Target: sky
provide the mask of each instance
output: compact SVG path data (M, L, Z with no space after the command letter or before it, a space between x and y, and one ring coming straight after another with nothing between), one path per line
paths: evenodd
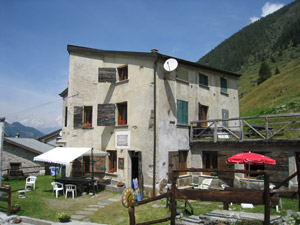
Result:
M4 116L7 123L20 122L24 125L34 127L45 133L60 128L62 123L62 100L59 94L67 87L68 77L69 55L67 51L67 44L106 50L149 52L153 49L158 49L160 53L195 62L223 41L246 26L290 3L292 0L265 1L259 0L163 0L50 0L0 0L0 117Z

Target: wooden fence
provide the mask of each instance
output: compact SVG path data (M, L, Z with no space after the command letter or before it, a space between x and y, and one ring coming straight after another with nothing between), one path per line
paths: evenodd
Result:
M130 225L147 225L154 224L170 220L170 225L175 225L176 213L176 202L178 199L223 202L223 208L228 210L229 203L251 203L257 205L264 205L264 225L270 225L270 207L273 206L278 205L279 201L279 197L292 198L298 198L299 186L297 191L283 191L277 192L275 189L286 183L295 176L298 175L298 171L283 181L272 190L270 190L269 172L263 171L233 170L231 169L203 169L189 168L187 169L181 169L173 170L171 191L156 197L151 198L138 202L134 202L128 209L130 221ZM215 172L230 173L257 174L264 174L264 186L263 190L259 190L236 188L230 187L223 190L208 190L178 189L176 184L180 172ZM170 198L171 199L170 204L171 216L169 217L158 220L145 222L136 224L135 217L135 207L144 204L164 198ZM300 201L299 203L299 209L300 207Z
M227 140L250 141L262 140L279 139L300 139L300 113L293 113L289 114L267 115L262 116L221 119L206 120L194 121L191 122L190 137L190 142L209 141Z
M1 207L0 205L0 209L5 210L7 211L7 215L10 215L11 203L11 187L9 186L4 186L0 187L0 202L7 202L7 208L5 207ZM2 194L5 193L4 195Z

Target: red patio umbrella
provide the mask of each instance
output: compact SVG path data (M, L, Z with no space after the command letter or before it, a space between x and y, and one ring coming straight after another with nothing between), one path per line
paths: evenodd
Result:
M247 153L240 153L232 156L228 158L226 162L229 163L236 163L252 165L275 165L276 163L277 162L273 159L263 155L255 153L249 152Z

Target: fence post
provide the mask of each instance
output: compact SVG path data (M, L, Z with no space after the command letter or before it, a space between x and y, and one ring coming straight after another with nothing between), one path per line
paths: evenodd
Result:
M264 173L264 198L265 210L264 221L264 225L269 225L270 223L270 194L269 183L270 185L269 179L269 175L268 173Z
M135 225L136 224L135 221L135 212L134 207L130 206L128 209L130 222L130 225Z
M174 225L175 225L176 211L176 201L175 196L176 188L177 172L174 172L173 170L172 174L172 178L171 195L171 204L170 202L171 206L171 223L169 224Z
M8 189L8 200L7 213L8 217L10 215L11 203L11 186L9 186Z

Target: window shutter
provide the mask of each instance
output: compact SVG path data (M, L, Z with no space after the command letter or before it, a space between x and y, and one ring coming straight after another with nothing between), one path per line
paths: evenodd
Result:
M108 82L112 83L116 82L116 78L117 70L116 68L99 68L98 73L98 82Z
M168 157L169 158L168 161L169 161L168 168L168 174L169 182L171 182L172 178L172 170L174 169L178 169L179 167L179 152L169 152Z
M227 93L227 80L221 77L220 79L221 83L221 92Z
M97 126L114 126L115 124L115 110L116 106L113 104L98 104L98 109L97 122Z
M200 73L199 74L199 82L201 85L208 86L208 76L204 75Z
M96 156L98 155L94 156L94 164L95 172L100 173L105 173L106 169L106 157L104 156Z
M74 128L82 128L83 124L83 107L79 106L74 106Z
M222 119L228 119L229 117L229 111L225 109L222 109ZM225 127L228 127L228 121L222 121L222 125Z
M188 124L188 102L183 101L179 100L177 102L177 123L180 124Z

